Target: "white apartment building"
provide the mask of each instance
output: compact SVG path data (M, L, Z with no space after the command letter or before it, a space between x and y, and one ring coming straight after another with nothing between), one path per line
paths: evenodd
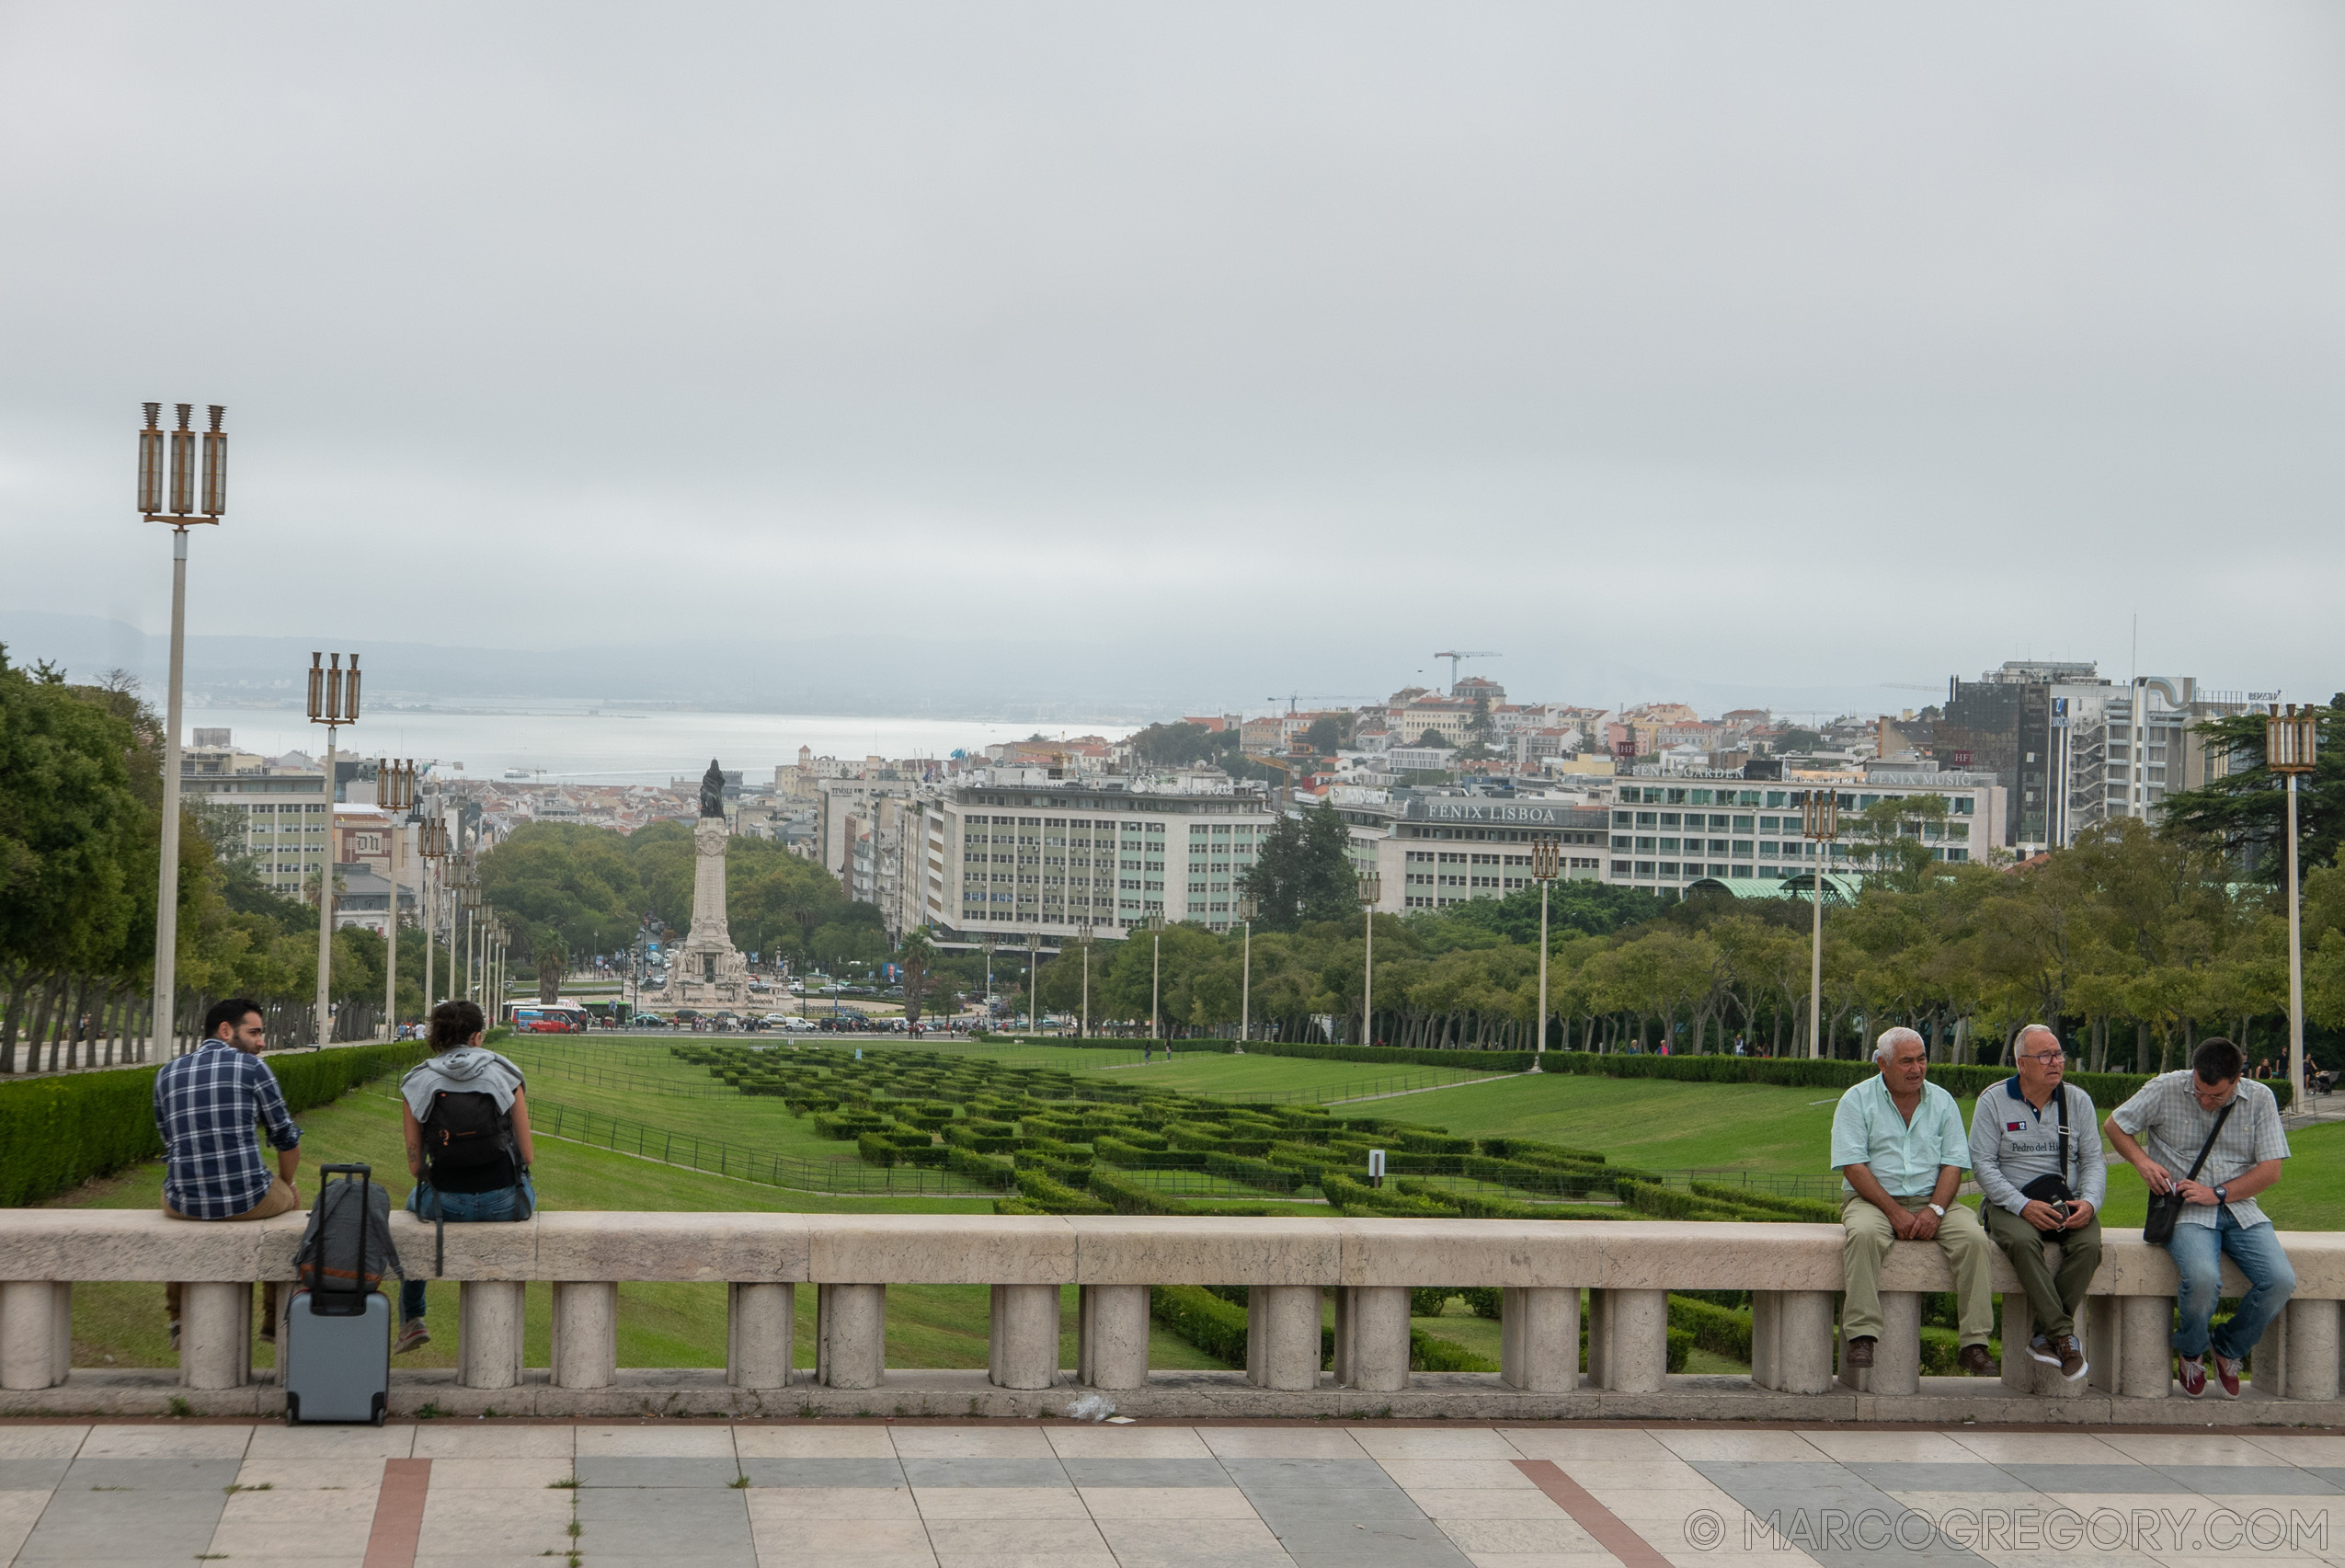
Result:
M1067 782L980 783L944 790L916 808L921 865L903 880L918 892L916 923L925 921L944 942L968 941L989 934L1035 933L1053 943L1088 932L1119 933L1142 926L1151 914L1225 931L1235 922L1235 879L1253 865L1258 844L1276 818L1264 795L1252 786L1216 790L1127 788Z
M271 767L264 757L235 750L226 730L197 730L199 744L183 751L181 793L188 801L235 814L242 845L261 881L273 892L288 898L300 898L306 878L317 876L334 850L326 776L322 769L304 771Z
M1600 805L1580 796L1516 799L1500 796L1436 795L1339 787L1330 801L1351 827L1354 859L1358 871L1376 870L1379 878L1378 912L1407 913L1481 898L1499 898L1535 884L1531 876L1532 845L1542 839L1557 841L1562 879L1603 880L1609 813Z
M1937 858L1950 863L1985 858L1987 847L2002 843L2005 791L1992 774L1908 770L1759 781L1723 772L1704 777L1646 767L1618 781L1610 819L1607 880L1670 893L1701 879L1776 878L1801 874L1820 863L1844 866L1853 853L1855 814L1884 799L1936 795L1948 800L1947 818L1920 830ZM1838 792L1842 837L1818 848L1802 836L1801 802L1811 788Z

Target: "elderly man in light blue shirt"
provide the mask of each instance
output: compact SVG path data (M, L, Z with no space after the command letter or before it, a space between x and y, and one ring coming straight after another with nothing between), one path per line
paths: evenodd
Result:
M1966 1374L1990 1376L2000 1372L1987 1347L1993 1326L1992 1263L1995 1247L1974 1214L1953 1200L1963 1172L1970 1168L1969 1140L1956 1102L1943 1088L1927 1082L1927 1045L1917 1032L1899 1026L1882 1035L1874 1056L1881 1071L1847 1090L1835 1111L1830 1162L1843 1175L1844 1335L1847 1366L1870 1368L1883 1326L1878 1287L1882 1266L1894 1240L1937 1241L1956 1277L1960 1365Z

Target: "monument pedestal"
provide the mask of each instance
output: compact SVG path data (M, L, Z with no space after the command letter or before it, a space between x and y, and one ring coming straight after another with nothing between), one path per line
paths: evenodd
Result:
M685 942L670 953L669 979L660 1000L669 1007L733 1008L746 1006L749 997L749 963L730 941L726 913L726 854L729 831L723 817L702 816L694 827L695 869L692 919Z

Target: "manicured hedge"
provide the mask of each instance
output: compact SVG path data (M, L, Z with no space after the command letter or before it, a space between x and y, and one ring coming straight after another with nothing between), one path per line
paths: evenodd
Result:
M1694 1082L1758 1083L1782 1086L1843 1090L1876 1073L1873 1063L1825 1059L1735 1057L1728 1055L1661 1056L1549 1051L1539 1061L1542 1071L1627 1078L1658 1078ZM1973 1097L2012 1076L2008 1068L1976 1065L1933 1064L1928 1078L1959 1098ZM2086 1091L2099 1107L2112 1110L2149 1081L2149 1074L2071 1071L2065 1081ZM2290 1102L2291 1086L2282 1080L2267 1082L2284 1109Z
M1387 1064L1480 1069L1494 1073L1533 1070L1537 1061L1533 1052L1361 1046L1310 1042L1252 1041L1245 1044L1245 1054L1253 1055ZM1039 1036L1004 1037L1016 1043L1072 1048L1098 1048L1127 1052L1146 1041L1102 1037L1070 1038ZM1201 1038L1153 1042L1153 1048L1176 1052L1231 1054L1235 1041Z
M25 1207L138 1161L159 1157L163 1148L153 1108L154 1066L41 1078L0 1085L0 1207ZM401 1043L304 1052L280 1052L266 1058L291 1110L298 1112L337 1099L355 1084L411 1065L426 1053L420 1043Z
M1199 1286L1152 1286L1150 1294L1151 1317L1179 1337L1231 1368L1247 1366L1247 1311Z

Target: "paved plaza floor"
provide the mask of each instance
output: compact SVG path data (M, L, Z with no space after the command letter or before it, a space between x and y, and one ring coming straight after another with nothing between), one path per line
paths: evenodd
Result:
M0 1559L17 1564L303 1564L305 1568L1653 1568L1656 1565L2064 1564L2345 1563L2345 1437L2266 1429L2174 1431L1426 1425L555 1424L436 1421L376 1429L219 1423L0 1423Z

